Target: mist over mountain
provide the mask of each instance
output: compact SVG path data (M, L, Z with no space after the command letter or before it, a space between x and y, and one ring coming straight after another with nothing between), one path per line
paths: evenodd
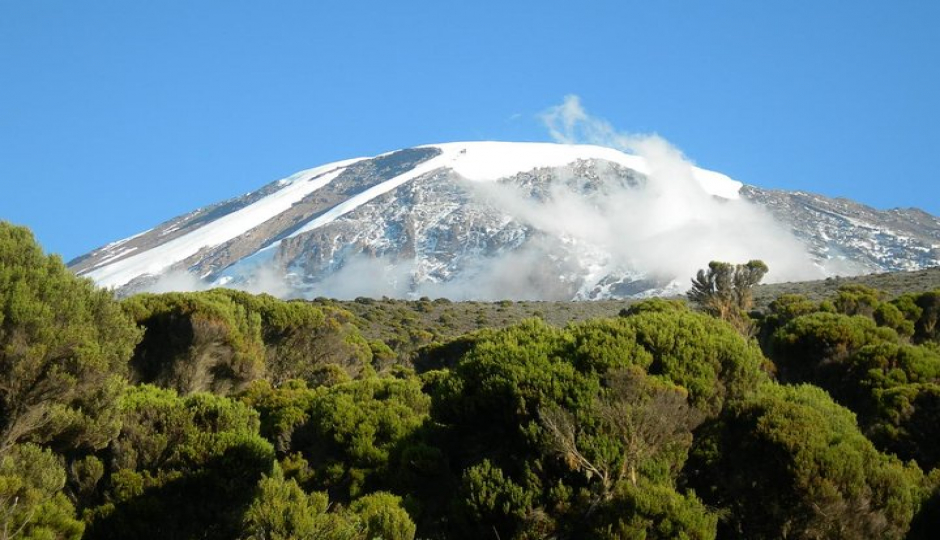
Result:
M880 211L845 200L798 192L773 191L744 185L719 173L694 167L680 152L658 137L625 137L585 115L575 100L547 112L546 121L558 143L464 142L429 145L318 166L271 183L251 193L176 217L140 234L107 245L70 262L71 269L123 294L141 291L194 290L222 286L288 297L426 296L459 299L604 299L683 292L691 275L712 260L744 261L760 257L772 268L766 281L788 281L885 271L918 269L940 264L940 219L915 209ZM606 145L569 144L577 137Z

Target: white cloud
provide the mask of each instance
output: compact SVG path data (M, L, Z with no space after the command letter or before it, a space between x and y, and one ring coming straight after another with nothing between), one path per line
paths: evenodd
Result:
M578 96L568 95L562 103L547 110L542 117L551 137L559 143L587 143L611 147L644 157L649 167L646 184L639 189L627 188L585 198L580 194L555 190L551 200L542 208L531 208L527 214L552 216L552 229L591 244L611 254L613 265L631 268L640 272L683 279L714 260L741 262L756 258L764 260L771 269L767 280L783 281L821 277L822 271L813 264L805 246L761 207L742 199L730 200L714 197L703 190L693 174L693 166L678 149L658 135L641 135L619 132L607 121L591 116L582 105Z
M143 287L142 292L156 293L175 292L189 292L209 289L209 285L194 275L184 270L171 270L166 273L161 275L154 281Z
M706 192L696 178L691 162L676 148L659 135L637 135L618 131L607 121L590 115L577 97L572 95L540 115L552 140L565 144L584 143L606 146L643 157L647 164L646 181L638 185L625 183L613 167L597 163L600 180L585 190L585 179L569 168L558 168L542 197L532 197L531 188L506 183L467 182L462 185L481 203L488 204L527 226L530 233L523 246L484 258L464 261L462 270L446 282L417 281L418 265L411 259L355 255L344 261L340 270L316 282L295 282L271 261L262 261L247 275L229 285L252 292L265 292L281 297L306 297L325 296L344 299L359 297L447 297L455 300L540 299L570 299L578 292L585 298L599 280L612 273L674 282L679 291L685 289L694 273L714 259L738 263L754 259L764 260L770 268L768 282L820 278L823 272L813 263L804 245L761 207L742 199L721 199ZM185 273L174 273L158 280L150 290L196 290L208 287L205 283Z

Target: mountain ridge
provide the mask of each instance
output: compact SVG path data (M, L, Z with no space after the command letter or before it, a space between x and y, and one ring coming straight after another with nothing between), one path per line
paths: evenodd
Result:
M267 184L253 192L179 216L132 237L114 242L69 262L71 269L123 294L144 290L232 286L284 296L317 296L333 288L348 297L349 281L381 281L387 286L365 283L359 292L397 296L443 295L457 299L510 297L515 292L528 299L596 299L674 293L676 279L686 276L692 262L662 263L676 257L667 247L709 255L748 256L771 238L788 257L776 267L799 266L806 277L894 270L913 270L939 264L940 220L922 211L876 210L844 199L746 186L719 173L697 168L673 156L637 156L598 146L483 141L428 145L321 165ZM688 236L705 234L704 244L728 244L712 250L689 244ZM750 251L728 241L732 238L751 245ZM517 281L510 278L522 268L527 269Z

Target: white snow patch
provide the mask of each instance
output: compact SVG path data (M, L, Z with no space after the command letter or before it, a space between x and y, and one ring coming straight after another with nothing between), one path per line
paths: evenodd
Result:
M124 244L130 241L140 237L152 231L154 229L152 228L146 230L123 239L112 242L104 246L101 250L103 251L107 251Z
M441 149L441 154L419 165L407 172L361 192L307 223L288 237L293 237L318 228L352 211L375 198L392 190L422 175L440 168L449 168L461 176L472 181L493 181L542 167L559 167L573 163L578 160L599 159L610 161L644 174L648 174L649 168L642 157L627 154L614 149L591 145L481 141L448 143L423 146ZM695 177L707 193L730 199L737 199L742 184L722 174L698 168L693 168ZM270 245L264 249L277 248L278 242Z
M644 158L602 146L573 144L480 141L425 145L442 150L440 154L420 164L409 171L363 191L335 206L292 233L291 237L316 229L341 217L375 198L436 169L450 169L460 176L472 181L494 181L539 168L558 167L571 164L579 160L599 159L609 161L647 175L650 169ZM277 182L281 188L254 203L211 222L195 230L148 250L109 264L99 266L83 274L105 287L120 287L141 275L156 275L205 248L220 245L251 230L286 210L306 196L331 182L348 166L365 158L358 158L333 163L299 172ZM693 175L706 193L729 199L737 199L742 184L722 174L693 167ZM223 275L231 278L269 258L278 241L231 266ZM131 238L111 245L119 245Z
M288 183L281 189L245 207L206 224L195 230L146 251L85 273L101 287L121 287L140 275L155 275L207 247L220 245L258 226L288 209L307 195L332 181L350 165L361 159L352 159L329 164L297 173L286 179Z
M96 268L103 266L114 260L119 258L138 249L138 247L130 247L113 253L99 261L93 266Z
M643 157L628 154L612 148L593 145L546 143L526 143L485 141L481 142L462 142L428 145L442 149L443 155L434 159L446 158L446 165L465 178L478 181L495 180L542 167L558 167L570 164L578 160L599 159L610 161L643 174L649 174L649 167ZM692 173L707 193L728 199L738 199L740 190L743 184L717 172L694 167Z
M318 228L352 211L375 198L396 188L413 179L442 167L446 152L420 164L409 171L365 190L353 196L312 220L287 237L290 238ZM270 245L266 249L278 246L279 242Z

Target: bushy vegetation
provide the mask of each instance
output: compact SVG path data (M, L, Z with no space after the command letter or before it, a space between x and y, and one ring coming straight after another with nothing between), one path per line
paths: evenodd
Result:
M573 316L563 325L547 303L454 304L444 301L289 302L227 290L137 296L121 301L70 274L57 257L43 255L27 230L0 223L0 537L11 538L413 539L934 538L940 521L940 428L940 291L913 291L893 296L852 283L823 298L783 293L759 311L750 311L752 288L767 267L716 265L698 277L700 313L681 301L657 300L621 305L604 317ZM724 285L739 288L725 298Z

